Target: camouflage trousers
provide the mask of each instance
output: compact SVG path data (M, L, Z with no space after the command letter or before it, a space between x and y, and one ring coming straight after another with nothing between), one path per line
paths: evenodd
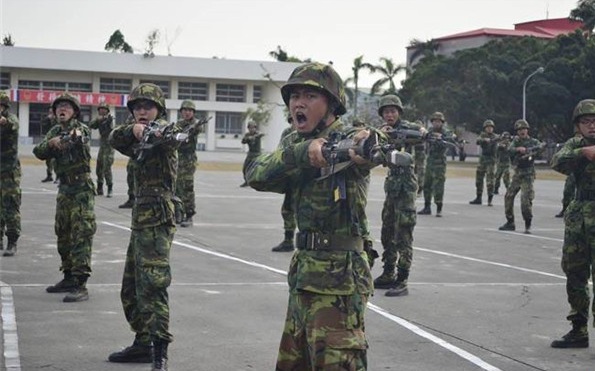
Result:
M418 188L419 190L423 190L424 186L425 170L425 158L422 158L419 162L416 157L414 167L414 169L418 183Z
M55 233L57 236L57 244L58 252L61 258L61 271L69 271L76 275L90 275L91 271L92 242L96 229L96 224L94 210L94 193L91 189L75 193L58 193L57 198L55 221Z
M495 174L494 187L495 190L499 189L501 180L502 180L506 188L508 188L510 184L510 166L511 168L510 162L505 163L499 162L498 162L496 167L497 167Z
M576 188L576 180L574 174L572 174L567 176L564 184L563 193L563 197L562 201L563 209L566 209L569 205L571 201L575 198Z
M112 167L114 160L114 149L108 144L101 144L99 149L96 166L96 171L97 181L98 185L105 183L109 186L113 185Z
M194 178L196 170L196 161L186 162L180 161L178 165L178 170L176 184L176 196L180 199L183 206L182 214L191 217L196 213L195 196Z
M164 225L162 226L132 230L127 252L120 294L125 316L132 330L136 333L137 337L142 344L148 344L155 339L160 339L170 343L174 338L169 331L169 303L167 288L171 282L171 273L169 261L170 251L175 231L175 227Z
M595 220L592 216L595 209L595 201L572 201L565 213L565 228L563 250L561 265L567 278L566 285L567 299L571 309L566 319L581 325L587 324L589 316L589 307L591 303L589 289L589 278L595 280ZM593 313L595 313L595 300L592 306Z
M53 158L49 158L45 160L46 166L46 173L47 177L52 177L54 169L54 163L55 159Z
M478 167L476 171L476 177L475 181L476 189L476 194L479 195L483 194L484 178L486 179L486 188L488 196L492 196L494 189L494 180L495 160L493 157L489 157L481 156L480 158Z
M126 168L127 174L127 183L128 189L127 193L129 197L130 198L134 198L135 192L135 188L134 169L135 163L133 159L129 157Z
M367 369L367 349L368 345L365 337L364 314L368 299L366 295L356 293L347 296L321 295L304 291L295 291L290 294L286 319L279 350L276 366L276 371L342 371L346 370L355 371L363 371Z
M21 169L19 164L13 171L0 172L0 241L4 234L10 239L16 241L19 237L21 233L21 216L20 212L21 198L21 190L20 186L21 176Z
M436 164L428 163L426 167L423 190L425 204L430 204L433 196L435 204L443 204L444 191L446 176L446 164Z
M507 189L504 200L505 214L507 220L514 220L514 200L519 191L521 192L521 212L524 220L532 220L532 202L535 196L533 184L534 183L535 175L534 169L521 171L515 170L510 186Z
M395 265L400 270L410 271L413 253L413 233L416 222L416 212L415 207L416 191L411 192L387 192L382 211L381 241L383 246L384 251L382 255L382 260L385 266L394 269Z
M288 189L284 195L284 199L281 210L281 214L283 219L284 229L286 231L295 231L296 227L296 222L295 213L293 209L291 191Z

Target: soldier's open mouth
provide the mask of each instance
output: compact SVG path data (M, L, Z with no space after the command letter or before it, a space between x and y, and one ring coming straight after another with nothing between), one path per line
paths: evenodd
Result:
M300 112L295 113L296 119L299 124L303 123L307 121L307 119L306 115Z

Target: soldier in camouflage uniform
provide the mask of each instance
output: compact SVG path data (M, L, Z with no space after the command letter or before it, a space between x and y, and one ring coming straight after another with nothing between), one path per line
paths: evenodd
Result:
M493 121L488 119L483 124L483 131L478 138L476 142L477 145L481 146L481 153L478 167L476 171L476 198L468 203L475 205L482 205L482 198L484 179L486 179L486 187L488 198L488 206L492 206L494 183L494 171L497 153L497 145L499 136L494 133L495 125Z
M427 144L429 148L426 163L426 168L423 193L424 195L424 208L417 213L420 215L431 215L431 206L432 196L437 207L436 217L441 217L443 205L444 187L446 178L447 154L448 147L447 142L454 143L455 135L444 127L445 119L444 115L440 112L436 112L431 115L430 120L432 124L432 128L428 134L434 140L429 140Z
M392 139L388 142L394 146L394 155L399 157L399 161L392 162L386 161L383 165L389 168L384 184L384 189L386 195L382 211L382 218L381 239L384 251L382 255L383 267L383 273L373 281L375 288L388 289L385 296L402 296L408 294L407 283L412 261L413 249L413 231L416 224L416 217L415 202L417 195L417 181L413 167L412 146ZM386 95L380 98L378 112L384 122L380 130L387 132L395 130L414 130L426 134L426 129L402 119L403 106L399 97L395 95ZM395 276L395 268L397 268L397 273Z
M572 329L560 339L552 342L551 346L555 348L585 348L589 346L588 325L590 300L589 289L589 278L595 280L595 256L592 249L595 244L595 111L595 99L587 99L578 103L574 110L572 120L581 136L576 136L568 140L560 151L555 154L552 159L552 168L557 171L568 176L573 175L576 180L576 193L565 213L565 230L561 266L567 278L566 286L567 298L570 305L570 311L567 318L572 323ZM595 312L595 303L593 303L593 312Z
M510 154L508 151L508 148L511 140L511 136L509 132L506 131L501 134L501 139L498 143L497 148L497 166L494 183L494 190L493 194L499 194L499 188L502 180L506 189L510 184L510 169L511 165Z
M113 118L110 113L109 106L102 102L97 109L99 116L90 122L89 123L89 128L99 130L100 136L100 146L96 164L97 186L97 195L104 195L103 189L104 179L107 186L107 197L111 198L113 194L113 186L112 167L114 160L114 150L109 144L108 139L112 129L113 129Z
M248 131L243 137L241 141L242 144L247 144L249 149L247 155L243 164L243 169L242 173L246 175L246 169L251 165L255 158L261 154L261 139L265 134L258 132L257 126L255 122L249 122L248 125ZM241 184L240 187L246 187L248 184L244 178L244 183Z
M47 292L53 293L68 292L62 301L67 302L74 302L83 301L89 298L86 283L91 272L92 241L96 230L96 224L94 210L95 188L90 176L90 129L77 119L80 113L80 106L78 100L68 93L63 93L54 100L52 107L59 124L53 127L39 144L35 146L33 152L36 157L42 160L50 158L55 158L55 169L59 183L56 208L55 229L58 251L61 258L61 265L60 269L64 275L63 280L46 288Z
M10 101L8 96L4 93L0 91L0 250L3 250L3 238L5 233L7 237L7 249L2 256L13 256L17 250L17 241L21 232L21 216L20 212L21 198L21 190L20 186L21 174L21 168L18 156L18 136L19 122L17 116L9 112L10 106Z
M128 199L122 204L117 207L125 209L130 209L134 206L135 183L134 175L135 171L134 169L135 165L135 161L130 157L127 162L126 170L127 176L126 178L127 182L127 191ZM131 113L123 125L131 125L134 121L134 117Z
M58 124L53 112L51 105L48 109L48 113L46 117L42 119L40 124L41 126L41 134L45 135L52 127ZM47 182L51 182L54 180L52 176L54 169L54 160L55 159L51 158L46 160L46 177L40 182L44 183Z
M165 96L159 87L150 83L142 83L131 91L127 105L135 120L132 124L116 127L110 136L110 144L121 153L132 158L136 162L135 167L136 194L132 215L131 235L126 258L121 291L121 298L126 318L136 336L133 344L125 349L111 354L108 359L112 362L148 362L153 361L153 371L167 370L167 348L173 338L169 331L169 309L167 288L171 282L171 274L169 256L175 230L174 213L174 194L178 164L177 157L177 148L179 144L173 137L182 130L176 123L169 126L165 118L166 113ZM146 126L155 121L160 129L156 134L148 135L149 130ZM152 148L139 152L140 141L152 144Z
M297 250L292 257L288 274L290 293L286 320L276 365L276 371L305 370L365 370L367 366L367 342L364 330L364 312L373 285L366 254L363 248L366 218L365 213L367 177L373 164L352 153L352 160L339 172L330 175L330 167L323 154L323 147L330 133L338 131L355 136L354 141L364 140L371 131L354 129L346 132L338 117L346 112L344 87L340 77L331 66L318 63L309 63L295 69L281 90L283 99L288 107L296 128L291 144L272 153L258 156L247 173L248 184L256 190L283 193L290 183L299 231L296 237Z
M284 193L284 199L281 210L281 214L283 219L284 229L284 239L280 244L272 248L272 252L290 252L294 250L294 238L296 226L295 213L293 208L293 204L291 196L293 192L288 188ZM287 144L288 146L292 136L289 135L295 130L291 116L289 116L287 121L291 125L283 130L278 148L284 148Z
M526 120L520 119L515 122L515 128L517 135L513 139L509 147L509 152L511 156L511 160L514 165L514 174L510 185L507 189L505 196L505 214L507 222L499 228L499 230L510 231L515 231L514 206L514 199L519 191L521 191L521 210L523 218L525 222L525 233L529 234L532 220L532 203L535 195L534 190L534 181L535 177L534 158L544 146L539 140L530 137L528 133L530 126Z
M421 195L423 191L425 174L426 149L426 145L422 142L414 146L414 168L417 181L418 185L417 196ZM422 127L425 129L423 122L420 120L416 120L415 122L420 128Z
M198 136L202 131L202 126L196 126L199 120L195 117L196 107L194 103L190 100L186 100L181 103L180 112L183 118L176 123L187 132L188 136L187 140L181 144L178 150L178 171L176 185L176 195L181 202L177 203L177 207L182 209L178 211L180 225L183 227L189 227L193 225L193 216L196 212L194 180L197 164L197 156L196 152Z

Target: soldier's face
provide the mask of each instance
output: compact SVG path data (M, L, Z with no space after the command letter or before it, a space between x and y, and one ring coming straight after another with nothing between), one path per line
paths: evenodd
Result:
M329 112L329 104L327 96L318 90L306 87L297 87L291 92L289 100L289 108L293 121L295 129L300 133L310 133L316 128L321 120L324 120L327 124L331 123Z
M595 115L587 115L580 117L580 118L578 122L578 129L580 133L583 137L591 139L595 139Z
M73 106L70 102L64 101L60 102L56 105L56 116L59 122L62 123L68 122L73 116L75 111Z
M133 114L136 122L140 123L145 125L153 121L158 117L159 111L157 106L154 102L147 100L138 100L133 106Z
M99 108L98 110L98 114L101 116L106 116L108 114L108 110L104 108Z
M442 121L438 119L433 119L435 120L431 120L432 127L436 130L438 130L442 127L443 123Z
M191 120L194 116L194 110L186 108L182 108L184 109L181 109L182 118L185 120Z
M526 128L522 128L517 130L517 135L521 138L527 138L528 136L528 129Z
M493 133L494 129L494 127L490 126L486 126L484 130L485 130L485 132L489 134Z
M399 110L394 106L387 106L382 109L382 117L385 122L389 125L394 126L398 120L399 118Z

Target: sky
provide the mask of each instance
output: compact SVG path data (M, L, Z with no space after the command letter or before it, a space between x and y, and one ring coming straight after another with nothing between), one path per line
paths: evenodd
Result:
M576 0L160 0L0 0L0 33L2 37L11 34L16 46L42 48L102 51L111 34L118 29L123 33L125 40L135 48L135 53L144 53L147 35L154 29L160 30L160 41L154 50L156 54L177 56L268 61L275 60L268 54L279 46L293 56L326 63L331 61L343 80L352 75L353 60L362 54L364 63L378 64L381 57L391 58L396 64L406 64L406 48L412 39L427 40L484 27L491 28L514 29L514 24L541 19L567 17L572 9L576 7ZM381 76L360 72L360 87L369 87ZM404 79L404 73L398 80Z

